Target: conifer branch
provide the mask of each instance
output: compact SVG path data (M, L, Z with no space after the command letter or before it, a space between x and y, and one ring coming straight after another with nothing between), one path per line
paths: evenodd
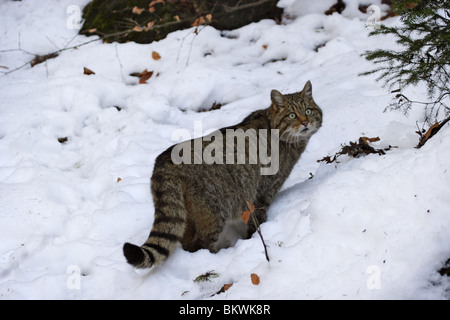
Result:
M367 51L362 55L368 60L375 64L377 68L359 74L366 75L378 74L376 81L384 81L384 86L389 86L390 90L397 85L395 92L399 92L409 86L415 86L424 81L426 85L429 102L422 103L409 99L401 93L397 94L387 109L403 110L405 114L410 110L413 104L422 104L425 109L425 121L431 124L442 118L450 115L449 101L450 91L449 87L450 79L450 35L448 31L450 27L450 0L439 0L435 1L425 0L396 0L394 9L401 17L403 24L397 27L388 27L383 25L369 34L370 36L385 35L393 35L402 49L396 50L389 50L379 49L371 51Z

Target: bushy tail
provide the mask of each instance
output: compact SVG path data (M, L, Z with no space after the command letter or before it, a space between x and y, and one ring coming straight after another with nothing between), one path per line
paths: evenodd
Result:
M182 190L180 186L170 180L161 181L154 172L152 179L152 193L154 198L155 210L155 219L152 229L148 238L141 247L126 242L123 247L123 251L128 263L137 268L149 268L162 262L174 251L185 232L187 212L184 203Z

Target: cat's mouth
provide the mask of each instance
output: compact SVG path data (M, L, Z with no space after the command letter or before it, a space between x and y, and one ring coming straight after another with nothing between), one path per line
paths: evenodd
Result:
M296 135L301 136L305 136L309 134L312 128L308 125L305 126L303 125L299 127L295 130L296 134Z
M303 126L299 127L293 128L292 127L285 131L280 137L282 141L295 142L306 137L308 137L314 133L314 126L309 126L311 125Z

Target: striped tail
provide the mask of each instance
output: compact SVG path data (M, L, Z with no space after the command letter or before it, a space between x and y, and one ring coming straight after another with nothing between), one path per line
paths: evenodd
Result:
M164 261L173 252L184 235L186 224L187 211L184 205L183 194L181 187L171 180L165 179L159 179L158 173L153 172L152 181L152 190L155 206L155 219L152 229L148 238L141 247L126 242L123 247L123 251L128 263L137 268L149 268L157 265Z

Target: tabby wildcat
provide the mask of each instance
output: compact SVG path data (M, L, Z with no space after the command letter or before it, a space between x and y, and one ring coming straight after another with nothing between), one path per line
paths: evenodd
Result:
M278 151L279 171L271 175L262 175L260 169L265 166L260 162L237 164L216 163L210 164L203 162L199 164L175 164L172 156L175 145L169 148L157 157L151 181L151 188L155 209L155 217L152 229L148 238L141 247L125 242L123 249L127 262L137 268L147 268L157 265L166 259L180 243L183 249L190 251L206 248L213 252L233 245L240 238L249 238L257 228L250 219L247 225L241 219L242 212L248 209L248 203L253 204L256 209L254 213L259 223L266 221L266 211L307 145L310 137L322 126L322 111L312 98L312 87L309 80L301 92L283 95L278 90L272 90L271 95L272 104L269 108L253 112L239 124L218 130L225 136L227 129L241 130L256 129L277 129L279 136L278 150L269 150L273 154ZM203 150L211 143L208 139L197 138L188 142L195 146L199 139ZM246 159L250 157L248 148L246 148ZM192 156L195 157L195 151L192 146ZM269 148L272 144L267 140Z

